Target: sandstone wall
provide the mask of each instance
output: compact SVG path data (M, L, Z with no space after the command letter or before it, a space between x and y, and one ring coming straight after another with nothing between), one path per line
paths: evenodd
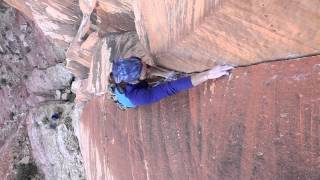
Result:
M130 179L161 180L173 179L178 180L190 179L195 180L213 180L217 179L232 180L240 180L255 179L264 180L277 179L281 180L296 179L311 179L315 180L320 178L319 154L320 82L320 56L310 58L270 63L235 69L230 77L225 77L216 81L210 81L190 90L168 98L154 104L126 111L122 111L104 97L94 97L84 108L80 124L80 132L82 151L85 161L85 166L88 179L113 179L126 180Z
M320 2L311 0L302 1L296 0L285 0L280 2L276 0L257 1L249 0L215 0L179 1L177 0L169 1L135 0L134 7L136 26L137 31L141 40L146 48L150 50L157 58L157 64L177 70L190 72L204 70L216 64L228 63L236 65L246 65L264 61L290 58L313 54L319 54L320 38L319 30L320 26L319 9Z

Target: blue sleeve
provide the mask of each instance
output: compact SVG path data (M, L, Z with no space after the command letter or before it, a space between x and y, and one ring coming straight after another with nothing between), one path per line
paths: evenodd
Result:
M192 85L191 81L191 77L184 77L177 80L172 81L161 84L154 87L137 86L133 88L125 93L126 95L134 105L143 105L153 103L159 101L164 98L178 93L184 90L186 90L194 86Z

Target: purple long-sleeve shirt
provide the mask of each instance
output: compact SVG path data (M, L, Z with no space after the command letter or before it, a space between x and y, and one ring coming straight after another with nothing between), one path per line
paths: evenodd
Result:
M191 77L184 77L179 79L161 84L154 87L149 87L147 83L148 82L143 82L133 85L127 85L124 92L126 97L135 105L143 105L153 103L159 101L164 98L178 93L184 90L186 90L192 87L194 87L193 86L191 82Z

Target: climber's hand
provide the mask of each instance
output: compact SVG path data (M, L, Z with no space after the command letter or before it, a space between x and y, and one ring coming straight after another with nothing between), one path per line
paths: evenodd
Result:
M216 79L220 77L225 75L229 75L229 72L228 71L232 70L234 67L230 65L219 65L217 66L216 66L210 70L207 71L207 78L210 79Z

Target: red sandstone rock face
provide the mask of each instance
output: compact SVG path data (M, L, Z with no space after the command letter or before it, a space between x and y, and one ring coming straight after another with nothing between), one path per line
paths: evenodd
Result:
M195 1L189 0L182 1L174 0L168 1L136 0L134 4L136 27L137 31L142 42L158 59L158 63L163 66L182 71L192 72L207 69L217 63L230 63L238 65L250 64L268 60L273 60L281 58L290 58L307 54L315 53L319 53L320 39L319 29L320 27L320 20L319 1L309 0L302 1L296 0L282 0L281 2L276 0L261 1L247 0L199 0Z
M286 61L262 64L244 68L236 68L230 77L226 77L213 82L211 81L150 106L146 106L127 111L121 111L111 102L104 97L93 98L86 106L82 115L80 134L82 151L84 157L88 179L165 179L231 179L315 179L320 179L319 145L320 107L320 56L303 59L295 61Z
M126 32L135 30L134 16L132 8L131 1L127 0L82 0L78 1L58 0L39 1L33 0L4 0L9 4L17 9L33 20L35 24L50 42L52 42L56 50L61 55L61 59L67 58L67 68L73 72L78 77L82 79L87 79L91 66L92 58L88 57L82 50L81 43L83 42L79 42L87 33L89 34L94 31L101 34L99 40L103 39L104 33L113 32ZM90 52L94 54L95 51L91 49ZM65 54L66 49L70 50Z
M50 0L46 1L28 0L6 0L4 1L16 8L21 12L34 21L34 22L40 29L49 40L55 43L60 48L66 49L76 33L76 27L74 27L79 21L79 16L81 12L77 1L61 0Z
M316 123L319 115L317 91L310 88L318 88L317 59L312 59L302 63L277 63L236 70L233 77L228 80L218 81L217 85L209 83L150 107L146 107L124 113L119 111L110 103L103 99L94 98L85 109L82 125L82 149L87 160L86 165L88 177L94 179L113 177L124 179L219 179L247 179L252 178L267 179L272 176L278 179L306 178L315 179L319 178L317 157L318 140ZM104 93L106 88L107 62L114 57L136 55L143 56L150 51L158 58L157 64L174 69L188 72L202 70L212 66L217 63L232 63L238 65L245 65L263 61L302 56L319 52L319 2L308 0L302 2L295 0L276 1L272 0L262 2L226 0L169 1L135 0L88 0L79 2L90 3L87 7L79 6L77 1L55 0L40 1L32 0L5 0L31 18L39 29L62 53L69 47L71 54L67 53L67 66L77 77L85 80L79 83L84 92L80 92L87 101L91 96ZM135 26L145 49L136 41ZM81 18L80 8L86 17L78 30ZM91 41L92 32L98 35L96 41ZM74 46L69 44L75 41L79 43ZM121 32L122 34L110 34L110 32ZM38 65L38 60L30 64ZM88 16L93 9L92 18ZM84 38L87 32L90 38ZM279 68L287 70L282 72Z
M99 21L98 25L102 31L103 32L122 32L135 31L134 15L132 5L132 1L130 0L98 0L98 1L96 9L96 14L100 19L100 23Z

